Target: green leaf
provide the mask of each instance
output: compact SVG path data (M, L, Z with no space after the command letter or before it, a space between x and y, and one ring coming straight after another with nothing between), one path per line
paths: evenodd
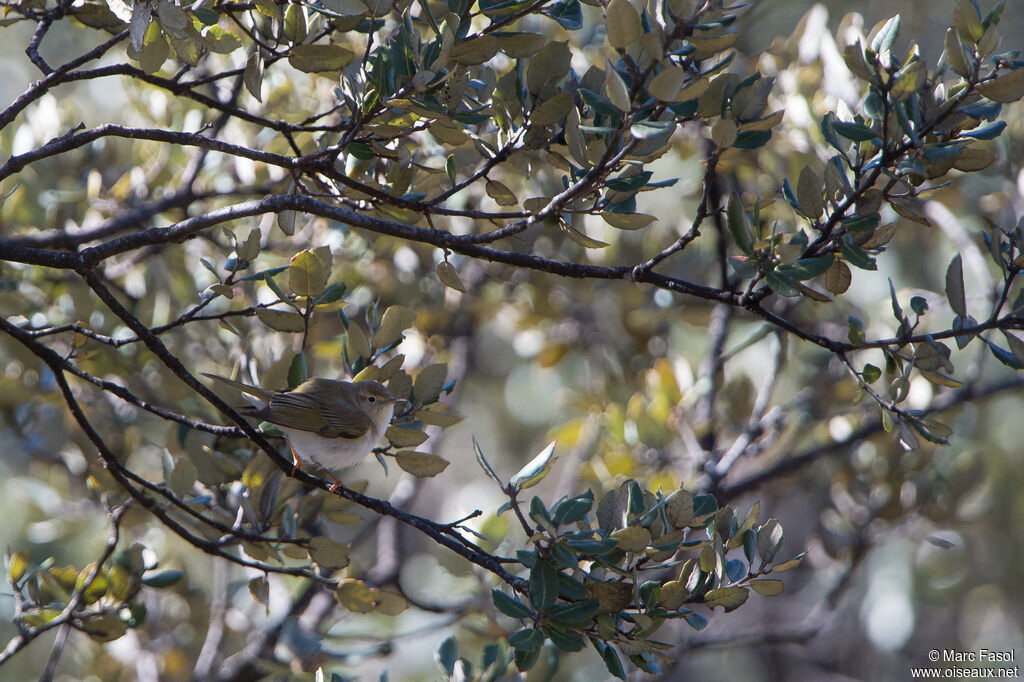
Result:
M593 505L594 500L592 492L588 490L587 492L578 496L561 500L553 507L551 514L553 524L556 526L573 523L581 519L589 512Z
M983 341L987 344L993 354L1001 363L1014 369L1024 369L1024 363L1016 358L1012 352L998 346L987 339L981 337Z
M999 136L1005 129L1007 125L1006 121L998 121L973 131L961 133L961 136L982 140L992 140Z
M729 200L727 207L727 225L738 247L745 253L749 255L752 253L752 238L747 220L746 214L738 193L733 192Z
M898 34L900 26L900 15L896 14L884 24L875 36L870 45L872 51L878 54L891 48L891 46Z
M367 144L359 142L351 142L344 148L348 153L355 158L361 160L371 160L377 158L377 153Z
M782 593L784 588L784 582L774 579L759 579L748 582L749 587L762 596L775 596Z
M399 305L392 305L387 308L382 317L380 327L371 340L371 345L376 348L385 348L403 339L403 333L416 321L417 313L410 309Z
M202 23L208 26L212 26L218 23L220 15L214 10L206 8L200 8L192 10L192 14Z
M267 309L261 309L257 311L257 316L260 321L276 331L292 333L302 333L305 329L305 323L301 315L283 311Z
M528 618L532 612L527 606L517 599L506 594L500 589L494 588L492 591L492 600L496 608L502 613L510 617L519 619Z
M819 256L819 257L800 259L792 265L784 265L776 268L776 273L790 280L803 281L825 274L836 260L831 256Z
M557 599L559 587L556 568L546 560L540 560L535 563L530 572L529 582L530 586L530 599L535 608L541 611L545 611L551 608Z
M472 442L477 461L480 466L484 471L500 488L504 488L504 484L486 459L474 434L472 437Z
M611 0L606 9L606 36L609 43L613 48L626 48L641 37L642 33L641 18L636 9L626 0Z
M599 612L600 602L596 599L588 599L581 601L557 606L550 611L551 618L556 622L567 627L574 627L583 628L588 627Z
M579 633L568 631L556 626L550 624L542 627L543 631L554 645L560 650L568 652L576 652L582 650L585 645L585 641Z
M777 271L773 271L766 274L765 281L777 295L789 297L801 296L800 290L795 282L786 277L784 273L781 274Z
M336 282L327 286L323 292L319 296L314 299L314 305L320 305L332 303L341 299L346 292L347 288L344 282Z
M440 261L435 268L435 274L440 282L444 285L452 289L461 293L466 293L466 289L459 276L455 268L447 261Z
M901 324L903 324L905 317L904 312L900 306L891 277L889 280L890 298L891 306L894 317Z
M823 117L820 124L820 129L825 140L838 151L845 154L845 146L841 141L833 125L834 118L834 114L828 112Z
M881 370L877 367L869 363L864 366L861 373L864 381L867 384L871 384L877 380L881 375Z
M656 220L656 216L644 214L631 213L633 214L605 211L600 214L604 221L615 228L629 230L642 229Z
M768 520L765 524L758 529L758 535L757 548L758 554L764 562L770 562L781 547L783 539L783 528L775 518Z
M555 441L554 440L509 480L509 484L517 490L522 490L533 486L540 482L549 472L553 463L558 458L554 455Z
M307 380L307 366L305 352L301 352L294 355L290 363L287 378L288 386L293 389Z
M801 171L798 179L796 195L800 213L810 220L817 220L824 208L822 179L809 167L804 167Z
M436 401L444 387L444 384L447 377L447 365L443 363L434 363L422 369L417 376L413 386L413 390L417 401L425 403Z
M348 65L354 57L352 50L336 44L305 44L292 47L288 57L289 64L298 70L311 73L322 73L338 71Z
M621 115L621 111L607 99L600 95L589 90L581 88L579 91L583 100L594 112L603 116L609 116L617 118ZM614 128L604 128L600 130L590 127L590 132L612 132ZM587 130L588 126L580 126L580 130Z
M975 44L981 39L985 30L976 2L969 0L958 0L953 15L954 24L961 39L965 42Z
M1003 103L1012 103L1024 98L1024 68L1018 67L1014 71L978 85L977 89L984 96L993 101Z
M335 541L329 538L321 536L315 536L309 540L308 553L311 560L322 568L329 570L336 570L348 566L350 550L349 546Z
M611 189L621 192L630 192L638 189L644 186L649 181L653 174L651 171L642 171L632 175L610 179L606 181L605 186Z
M517 649L531 650L542 646L545 639L544 634L539 630L532 628L523 628L509 635L508 640L509 645Z
M877 270L877 265L875 259L867 254L861 249L852 243L847 234L843 239L840 246L840 252L846 261L854 266L864 270Z
M709 590L704 596L704 601L705 605L712 609L716 606L723 606L726 612L730 612L738 608L744 604L749 596L749 592L746 588L735 586L730 587L720 588Z
M957 34L953 28L947 28L944 39L944 43L946 59L953 70L962 77L966 78L970 76L971 69L969 65L961 42Z
M423 478L432 477L444 471L450 465L449 461L435 454L408 450L400 450L396 455L396 460L400 468L416 477Z
M841 136L851 140L859 142L872 140L878 135L865 125L858 123L848 123L837 121L831 121L832 128Z
M458 659L458 644L454 637L448 637L440 643L434 654L436 661L443 672L450 676L454 674L455 666Z
M560 219L558 222L559 228L573 241L586 248L603 248L609 246L605 242L592 238L572 227L568 222Z
M315 298L324 293L330 273L330 261L325 262L323 258L325 254L329 257L329 250L307 249L296 254L291 258L288 273L288 284L293 293L299 296Z
M558 2L541 10L541 13L553 19L567 30L577 30L583 27L583 19L581 5L579 0L559 0Z
M615 677L622 680L627 680L627 676L620 659L615 649L610 645L605 645L601 653L602 659L609 673Z
M674 102L680 91L687 77L686 71L680 66L667 66L655 75L647 84L648 93L653 97L664 102Z
M603 539L599 540L593 539L569 539L566 544L571 548L584 555L591 556L600 556L610 553L618 548L618 542L613 539Z

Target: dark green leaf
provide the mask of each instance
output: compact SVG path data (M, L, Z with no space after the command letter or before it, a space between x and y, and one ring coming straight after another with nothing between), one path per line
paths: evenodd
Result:
M848 236L842 240L840 251L844 258L849 264L864 270L877 270L877 265L874 258L866 254L863 250L856 246L849 240Z
M604 116L608 116L616 120L621 116L622 112L608 100L600 95L585 89L581 88L579 92L584 102L592 108L595 113ZM586 130L585 126L581 126L581 130Z
M324 291L314 300L314 304L318 305L330 303L340 300L344 295L346 291L346 285L342 282L335 282L326 287Z
M982 140L990 140L999 136L1006 127L1007 123L1004 121L999 121L970 132L961 133L961 136Z
M777 294L781 296L793 297L802 295L795 282L791 280L783 274L774 271L767 273L765 278L766 282L772 289Z
M911 309L919 316L923 315L927 311L928 307L927 301L923 297L917 296L911 297L910 305Z
M605 184L607 188L622 192L628 192L644 186L653 174L651 171L643 171L627 177L621 177L608 180Z
M583 649L585 645L585 641L581 635L575 632L563 630L562 628L552 625L542 627L544 632L555 646L562 651L573 652L579 651Z
M360 160L371 160L377 157L376 153L369 145L358 142L352 142L347 145L346 150L350 155Z
M953 319L952 330L955 332L965 329L972 328L977 326L977 320L971 316L958 316ZM961 350L968 345L973 336L968 334L959 334L954 337L957 346Z
M730 147L741 149L757 149L765 145L771 138L772 134L772 130L749 130L747 131L741 131L737 134L736 139Z
M578 558L571 550L561 543L554 543L550 549L550 557L557 568L566 568L573 569L578 567Z
M993 355L1003 364L1015 369L1024 369L1024 364L1015 357L1013 353L991 342L983 337L981 337L989 347Z
M904 320L904 314L902 308L899 303L891 277L889 280L890 296L892 311L895 318L898 322L902 324Z
M798 212L802 213L800 207L793 189L787 178L784 178L783 183L783 195L786 201Z
M543 647L539 647L528 649L516 648L514 656L515 665L519 671L524 672L530 670L536 664Z
M725 571L729 581L734 583L742 579L747 576L747 568L743 561L736 559L730 559L726 561Z
M454 673L455 665L458 659L458 645L456 641L453 637L449 637L442 641L435 652L435 659L443 671L450 676Z
M587 493L571 498L565 498L556 503L551 512L551 516L553 523L556 527L562 525L576 522L581 519L589 512L593 505L594 500L592 492L588 490Z
M585 599L587 595L584 583L570 575L566 573L558 572L559 590L559 596L564 599L569 600L580 600Z
M628 680L623 666L615 649L610 645L605 645L604 649L601 653L603 661L609 673L615 677L622 680Z
M553 526L555 526L542 500L535 495L530 502L529 516L538 523L542 523Z
M539 610L546 611L553 606L557 598L559 590L558 574L554 566L546 560L538 560L531 569L529 578L531 603Z
M831 124L836 133L843 137L857 142L868 141L876 137L876 133L866 126L859 123L849 123L837 121L832 121Z
M865 364L865 365L862 371L862 375L863 379L866 384L871 384L881 376L881 370L877 367L871 364Z
M965 289L964 284L961 255L957 254L951 261L947 269L945 277L945 292L951 308L959 317L963 317L967 315L966 306Z
M200 8L192 11L193 15L203 24L209 26L216 25L219 21L220 15L214 10L206 8Z
M552 619L562 625L569 627L578 627L583 628L589 626L599 611L599 601L595 599L588 599L565 605L559 605L552 609L550 613Z
M253 273L241 277L239 281L260 280L266 280L276 275L289 269L290 265L284 265Z
M845 153L845 146L840 139L833 125L834 115L830 113L826 113L823 117L820 124L820 129L824 139L840 153Z
M492 599L495 607L505 615L515 618L526 618L530 616L530 610L527 606L517 599L506 594L500 589L496 588L492 590Z
M715 512L718 508L717 502L713 495L707 494L695 495L693 500L694 509L693 514L695 519Z
M530 650L541 647L544 641L544 636L540 631L533 628L524 628L517 631L508 637L508 644L518 649Z
M779 266L775 271L778 275L783 276L789 280L802 281L824 274L834 261L834 258L830 256L818 256L820 257L800 259L792 265L786 266Z
M707 618L697 613L692 613L684 618L687 623L696 630L703 630L708 624Z
M307 367L305 353L301 352L294 355L290 364L287 379L289 388L295 388L307 380Z
M583 27L582 12L579 0L560 0L553 5L545 8L541 12L558 22L561 26L567 30L577 30Z
M584 555L591 556L599 556L610 553L616 549L618 545L617 541L613 539L604 539L600 540L568 540L567 545L571 548Z

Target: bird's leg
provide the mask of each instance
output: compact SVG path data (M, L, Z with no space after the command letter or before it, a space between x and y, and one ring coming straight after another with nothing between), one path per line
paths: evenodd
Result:
M295 450L290 445L290 450L292 455L293 461L293 468L292 475L294 476L296 472L302 470L302 466Z
M329 492L336 493L338 488L343 485L341 481L336 477L331 472L327 471L328 476L333 480L333 484L329 488Z

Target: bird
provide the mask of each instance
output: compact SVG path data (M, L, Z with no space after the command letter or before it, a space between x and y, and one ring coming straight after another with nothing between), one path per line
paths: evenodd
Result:
M276 425L284 434L291 449L295 468L300 470L302 461L311 462L324 469L334 480L333 491L340 483L335 474L361 463L384 434L392 418L395 405L405 400L394 397L382 383L375 381L344 381L313 377L292 389L268 390L204 371L205 376L228 385L257 399L259 403L241 408L243 415L256 418Z

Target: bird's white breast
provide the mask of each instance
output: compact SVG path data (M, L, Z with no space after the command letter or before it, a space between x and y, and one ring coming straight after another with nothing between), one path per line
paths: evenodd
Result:
M393 411L393 406L379 415L373 426L363 436L354 439L338 438L325 438L314 432L290 428L282 426L277 427L286 435L290 445L300 460L312 462L330 471L336 472L356 465L362 462L383 435L391 419Z

